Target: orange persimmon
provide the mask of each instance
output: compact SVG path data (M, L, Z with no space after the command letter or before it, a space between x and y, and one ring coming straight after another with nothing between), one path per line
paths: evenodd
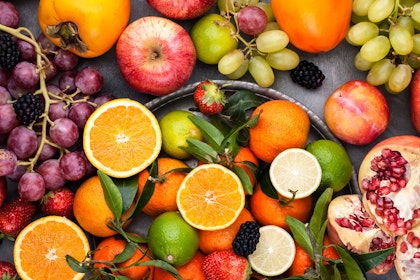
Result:
M47 38L51 40L55 45L68 50L76 54L81 57L90 58L99 56L111 49L128 23L130 12L130 0L82 0L78 1L70 0L40 0L38 11L38 19L41 30Z
M336 47L344 38L348 30L351 21L352 5L352 0L271 0L271 3L275 17L281 29L287 33L292 44L299 49L311 53L327 52Z

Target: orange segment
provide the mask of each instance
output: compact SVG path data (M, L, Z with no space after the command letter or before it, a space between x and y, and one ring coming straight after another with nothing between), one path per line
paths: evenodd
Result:
M203 164L193 169L186 177L183 181L177 195L177 205L180 212L184 219L192 226L198 229L205 230L216 230L226 228L234 222L241 212L244 207L245 201L245 194L240 180L237 175L227 168L218 164Z
M90 249L88 239L80 227L70 220L60 216L47 216L36 220L23 229L16 239L14 246L14 262L19 276L23 279L51 279L70 280L82 279L84 274L73 271L67 263L65 257L66 255L70 255L78 260L82 261Z
M89 118L84 128L83 145L85 153L89 161L97 168L112 177L121 178L129 177L138 173L143 170L153 162L157 157L161 149L162 144L162 140L160 128L157 119L149 109L137 101L126 98L119 98L108 102L97 108Z

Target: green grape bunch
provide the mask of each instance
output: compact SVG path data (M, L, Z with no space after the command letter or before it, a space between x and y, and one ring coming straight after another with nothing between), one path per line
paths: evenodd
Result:
M416 0L354 0L352 8L352 23L345 37L346 41L350 44L361 48L354 58L354 65L358 70L367 72L366 81L375 86L379 86L383 85L388 92L393 94L397 94L405 90L410 84L414 70L420 68L420 3Z

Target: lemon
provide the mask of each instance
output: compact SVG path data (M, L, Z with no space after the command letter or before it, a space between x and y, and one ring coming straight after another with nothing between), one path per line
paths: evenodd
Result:
M261 227L259 230L260 234L260 238L255 251L247 257L253 270L265 276L276 276L285 272L292 264L296 253L296 249L294 241L291 235L281 227L273 225L267 225Z
M292 198L294 193L296 199L307 197L316 191L321 181L322 175L321 167L316 157L304 149L298 148L289 148L277 155L271 164L269 170L269 176L272 184L279 194L288 198Z
M218 14L210 13L200 18L191 28L190 35L196 49L197 58L201 61L207 64L217 64L222 57L223 56L230 51L236 49L238 46L238 42L230 35L235 33L236 29L230 21Z
M173 157L179 159L185 159L190 157L190 154L181 148L179 147L184 147L188 146L187 141L188 138L193 138L201 141L203 140L203 136L200 130L188 117L194 114L190 113L192 112L181 110L175 110L166 114L160 119L159 123L161 131L162 137L162 148L164 152Z
M180 212L173 211L169 212L165 212L154 219L150 226L148 233L148 244L150 249L155 257L165 261L175 266L180 266L190 261L196 253L199 247L199 234L197 230L189 225L182 217L179 213Z
M346 150L338 143L334 141L325 139L322 139L309 143L305 149L316 157L321 166L322 172L322 176L320 186L317 190L322 191L329 187L333 188L334 192L337 192L341 190L348 184L352 177L353 164Z

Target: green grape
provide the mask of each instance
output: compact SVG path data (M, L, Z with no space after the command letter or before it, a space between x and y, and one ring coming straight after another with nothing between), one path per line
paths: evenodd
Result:
M260 1L258 0L218 0L217 5L220 11L223 12L229 11L230 12L236 12L240 10L240 8L249 5L255 5Z
M352 9L353 13L358 16L367 16L369 7L375 0L354 0L353 2Z
M407 63L414 69L419 69L420 67L420 59L419 55L412 53L410 53L407 57Z
M371 62L364 59L363 58L360 53L360 51L355 55L354 60L354 64L356 68L360 71L366 71L370 70L372 66L373 66L375 62Z
M284 48L288 45L289 41L289 38L285 31L279 30L269 30L271 31L267 31L263 32L257 36L256 41L256 45L258 50L266 53L278 51Z
M353 45L357 46L361 46L368 41L379 35L379 27L374 23L366 21L364 21L351 26L348 31L345 38L347 42Z
M280 70L289 70L293 69L297 67L300 61L299 56L296 52L290 49L286 48L283 49L277 52L269 53L267 54L266 59L270 66L275 69Z
M413 35L413 48L412 52L416 54L420 54L420 33Z
M271 22L267 22L266 26L263 32L273 30L280 30L280 27L276 21L269 21Z
M367 82L371 84L371 85L378 86L384 84L388 81L391 74L396 67L396 65L389 59L385 58L375 63L374 64L369 71L367 76L366 78Z
M241 66L242 62L245 58L245 56L243 52L239 49L234 49L225 54L219 61L218 64L218 71L222 74L226 75L230 74L235 71Z
M355 24L360 22L369 21L368 17L366 16L359 16L354 13L352 13L351 16L351 22Z
M386 85L387 91L388 89L390 93L399 93L406 89L409 85L411 81L412 77L412 69L409 65L405 64L399 64L392 72Z
M412 19L418 23L420 23L420 3L416 3L413 7L411 14Z
M274 73L272 69L264 57L260 56L253 56L250 60L249 65L249 69L248 67L249 72L259 86L263 87L267 87L271 86L274 82L275 78Z
M375 23L383 20L390 16L394 9L394 0L376 0L369 6L368 11L368 17L370 21Z
M389 36L389 40L391 44L392 47L397 54L402 55L406 55L410 53L412 51L414 43L413 41L413 37L407 29L402 26L398 25L393 25L390 29Z
M266 14L267 18L267 21L270 22L275 21L275 18L271 4L266 2L259 2L255 5L257 6L263 10Z
M399 16L397 20L397 25L401 26L408 30L412 36L416 32L414 31L414 27L413 20L408 16Z
M244 59L241 64L239 68L233 72L225 76L228 78L234 80L240 79L241 78L247 73L249 65L249 61L248 59Z
M389 39L385 36L384 35L380 35L365 43L361 48L360 51L362 58L366 60L371 62L375 62L380 60L383 58L389 53L391 46Z

